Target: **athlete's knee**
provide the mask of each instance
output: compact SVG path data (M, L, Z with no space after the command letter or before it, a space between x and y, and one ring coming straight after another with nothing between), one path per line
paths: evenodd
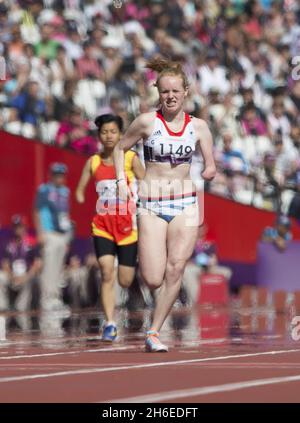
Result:
M161 286L163 282L163 278L161 275L157 274L145 274L141 272L141 276L143 280L147 286L150 290L155 290L161 287Z
M167 280L170 279L175 281L183 275L186 262L185 260L174 259L170 258L169 260L168 258L166 269L166 278Z
M132 284L134 276L133 275L119 274L118 278L119 284L122 288L127 288Z
M100 269L101 275L101 282L104 283L113 283L114 281L114 268L110 266L103 265L103 264L99 262Z

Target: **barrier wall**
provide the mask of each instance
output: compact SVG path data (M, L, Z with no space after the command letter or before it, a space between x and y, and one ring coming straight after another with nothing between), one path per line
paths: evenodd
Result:
M90 184L87 190L86 201L86 205L78 205L75 200L74 195L74 191L80 177L81 172L87 158L73 152L56 148L52 146L46 146L38 142L29 140L0 131L0 226L4 227L9 225L11 216L16 213L22 213L28 216L32 225L32 211L36 190L39 185L47 180L49 164L56 161L64 162L68 165L69 171L67 182L72 192L71 203L71 209L72 219L76 222L77 230L78 237L89 237L90 222L95 209L96 196L93 183Z
M262 242L258 243L257 248L256 280L256 284L267 288L272 291L281 290L292 292L296 290L300 292L300 275L299 271L300 249L300 241L293 241L288 244L286 249L284 252L280 252L274 245Z
M74 198L74 191L80 176L82 168L87 158L72 152L54 147L44 145L39 142L26 139L0 131L0 229L9 226L11 215L18 213L22 213L28 216L32 225L32 210L36 190L39 184L47 180L49 164L55 161L61 161L67 164L69 168L68 185L72 191L71 214L77 228L76 233L78 238L88 238L90 231L90 222L94 212L96 197L94 190L94 184L91 182L87 190L86 201L85 205L78 205ZM275 218L274 213L260 210L209 194L205 194L204 200L205 220L211 233L217 241L219 259L227 263L231 262L239 265L240 267L253 265L256 260L256 244L265 226L273 224ZM294 239L300 239L300 229L294 221L293 228Z

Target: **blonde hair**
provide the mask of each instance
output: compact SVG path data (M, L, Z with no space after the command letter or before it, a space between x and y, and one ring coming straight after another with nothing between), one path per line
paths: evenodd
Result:
M159 83L160 79L164 76L177 76L181 78L183 83L183 86L185 90L189 88L189 83L186 75L183 69L181 64L179 62L175 62L168 59L162 58L154 58L149 60L146 64L147 68L157 72L158 76L155 85L157 87L159 87Z

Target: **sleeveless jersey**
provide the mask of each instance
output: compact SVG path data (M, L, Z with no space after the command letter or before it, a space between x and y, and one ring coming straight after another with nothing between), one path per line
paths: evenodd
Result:
M91 157L91 172L95 179L96 183L96 192L98 193L99 199L101 203L105 203L116 204L118 199L117 191L116 178L115 170L113 165L106 165L101 159L100 155L97 154ZM132 163L136 153L132 151L127 151L125 154L125 173L127 180L128 186L132 183L134 179L134 174L132 168Z
M95 179L96 186L96 190L98 194L98 199L96 207L96 214L93 219L92 224L92 232L93 236L98 236L106 238L115 242L119 245L128 245L137 241L137 235L135 217L135 204L133 200L123 201L119 200L117 190L116 177L115 170L113 165L106 165L101 159L100 155L97 154L91 157L91 172ZM128 151L125 155L125 173L127 180L127 184L130 186L134 179L134 174L132 168L132 163L136 153L132 151Z
M175 133L169 129L161 111L157 111L153 132L144 142L144 157L145 161L154 162L169 162L173 164L191 163L193 154L195 150L197 140L191 117L185 113L185 118L184 125L181 131Z

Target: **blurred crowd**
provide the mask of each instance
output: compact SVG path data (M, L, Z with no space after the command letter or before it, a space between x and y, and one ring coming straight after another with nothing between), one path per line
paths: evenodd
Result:
M157 106L157 91L154 86L155 75L145 67L146 60L157 55L167 56L183 64L190 81L187 111L208 121L213 132L219 175L205 189L243 203L286 213L300 179L300 66L300 6L298 0L125 0L121 8L114 7L112 0L0 0L0 53L6 64L6 78L0 82L0 101L2 110L0 127L6 131L91 155L99 149L93 123L96 115L108 111L121 115L127 126L138 113L151 110ZM200 172L201 162L195 158L195 166Z

